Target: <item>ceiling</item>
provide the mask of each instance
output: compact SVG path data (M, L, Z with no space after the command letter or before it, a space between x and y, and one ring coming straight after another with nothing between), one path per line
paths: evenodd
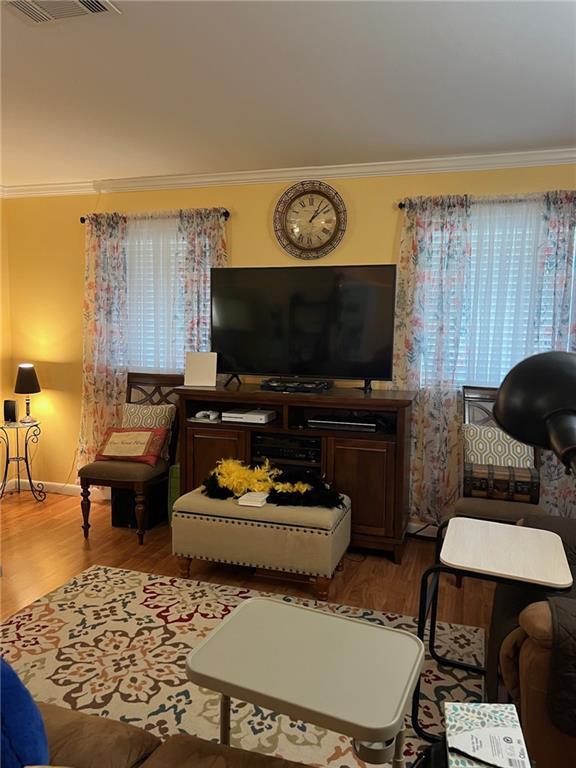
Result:
M133 177L378 162L459 155L566 148L576 146L576 4L572 2L271 2L145 2L117 0L122 14L109 13L38 25L30 24L2 2L2 185L44 184Z

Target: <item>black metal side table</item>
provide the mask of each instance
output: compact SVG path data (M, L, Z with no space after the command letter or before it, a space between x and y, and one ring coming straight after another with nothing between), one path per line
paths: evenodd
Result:
M428 642L429 655L440 665L449 665L458 669L484 674L485 670L483 666L440 655L436 648L436 628L440 577L445 574L499 583L510 584L520 582L559 591L570 589L573 579L561 539L557 534L546 530L466 517L455 517L439 525L436 541L435 564L425 571L421 579L417 636L424 642L427 619L430 613L430 626ZM423 729L419 719L421 678L414 689L412 704L412 727L419 737L432 743L442 738Z
M11 463L16 463L17 471L16 479L17 483L16 489L19 494L21 491L21 476L20 463L24 462L29 485L29 490L37 501L44 501L46 497L43 483L34 483L31 476L30 457L30 444L37 444L41 433L40 422L4 422L0 427L0 442L5 448L5 462L3 476L0 486L0 500L3 496L7 485L9 467ZM16 451L13 456L10 451L11 447L9 434L12 429L16 433ZM21 456L20 435L21 429L24 433L23 442L24 454Z

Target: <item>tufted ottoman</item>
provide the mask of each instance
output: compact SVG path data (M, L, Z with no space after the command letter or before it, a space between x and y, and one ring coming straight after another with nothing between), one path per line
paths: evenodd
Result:
M265 505L261 507L240 506L235 499L220 500L206 497L199 488L178 498L173 505L172 524L172 552L180 557L181 575L188 578L191 559L195 558L306 575L315 577L316 594L323 600L327 597L331 579L350 541L350 499L344 495L344 506L340 508Z

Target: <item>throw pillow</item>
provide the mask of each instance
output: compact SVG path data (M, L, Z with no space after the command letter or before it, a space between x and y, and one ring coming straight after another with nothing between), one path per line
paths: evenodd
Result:
M140 462L155 466L165 443L169 431L165 428L148 429L140 428L121 428L108 428L101 448L96 457L96 461L110 460Z
M123 406L122 421L121 427L161 428L162 427L169 429L171 435L171 430L176 416L177 408L175 404L163 404L155 405L131 403L125 403ZM169 461L169 449L170 437L165 442L161 456L165 460Z
M470 424L463 424L463 433L465 461L469 463L484 464L530 468L534 466L534 449L527 445L519 442L510 437L496 426L490 426Z
M44 724L39 710L31 695L16 673L2 657L0 661L0 686L2 694L0 700L1 726L1 768L20 768L27 765L48 765L50 760L48 745Z

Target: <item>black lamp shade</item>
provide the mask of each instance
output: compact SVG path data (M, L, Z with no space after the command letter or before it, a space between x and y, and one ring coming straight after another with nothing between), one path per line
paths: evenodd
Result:
M528 358L519 363L507 374L498 391L493 411L494 417L503 430L516 439L527 444L553 450L567 468L572 468L576 473L576 353L557 351L539 354Z
M41 390L35 369L33 365L28 363L19 364L17 377L14 392L17 394L21 394L28 395L40 392Z

